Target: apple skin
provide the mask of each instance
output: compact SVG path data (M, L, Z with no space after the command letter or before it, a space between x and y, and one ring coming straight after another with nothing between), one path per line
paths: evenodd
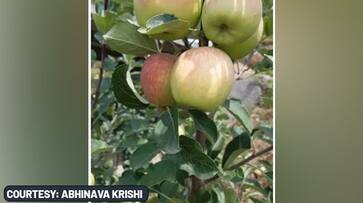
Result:
M239 43L248 39L256 30L259 24L262 17L262 10L263 6L261 0L205 0L203 7L202 18L202 25L206 36L210 40L217 44L222 45L230 45L235 43Z
M233 64L229 56L221 50L213 47L202 47L198 48L194 48L187 51L180 55L174 66L171 76L171 88L174 99L179 104L193 109L197 109L206 112L210 112L216 110L225 101L231 90L234 80L234 71Z
M250 38L243 42L239 44L227 45L217 45L217 47L223 50L233 59L239 59L244 57L250 53L258 44L262 38L264 29L264 23L262 19L259 26L255 32Z
M90 172L89 177L90 185L95 185L95 178L92 172L91 174Z
M171 91L170 86L170 77L172 70L174 64L177 58L176 56L169 54L163 53L159 53L151 56L145 60L144 65L141 71L141 86L145 96L149 102L159 107L162 107L172 105L174 102Z
M137 21L139 25L145 27L147 22L151 17L165 13L172 14L178 18L187 21L189 24L190 28L194 28L199 21L201 15L202 7L202 0L134 0L134 11ZM189 34L189 29L184 31L180 31L177 33L166 33L165 36L159 35L157 36L161 39L167 38L168 39L177 39L185 37Z

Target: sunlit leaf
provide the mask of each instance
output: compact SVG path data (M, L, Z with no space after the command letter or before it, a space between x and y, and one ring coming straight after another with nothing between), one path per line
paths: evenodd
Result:
M92 146L91 150L92 154L94 154L108 151L112 150L112 146L110 146L105 142L101 140L93 139L91 141L91 148Z
M157 48L154 40L150 39L147 35L142 34L137 31L138 27L134 25L127 22L119 22L115 25L103 36L105 40L107 45L109 45L112 49L125 54L129 54L137 56L144 56L148 54L157 52Z
M152 17L146 23L146 27L144 27L137 30L141 33L145 34L152 38L158 39L169 40L173 40L181 38L191 31L189 29L190 26L188 21L185 21L181 19L179 19L173 15L169 14L163 14Z
M239 101L235 100L227 100L225 104L225 108L233 115L239 120L246 130L250 133L252 132L253 128L252 122L248 112L242 105Z

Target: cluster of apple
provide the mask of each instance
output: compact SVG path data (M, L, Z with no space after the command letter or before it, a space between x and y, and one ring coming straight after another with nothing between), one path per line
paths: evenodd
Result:
M204 32L207 38L213 42L213 47L205 47L193 48L184 52L179 57L165 53L154 54L146 59L141 74L141 85L145 95L149 102L157 106L168 106L176 103L180 105L208 112L216 110L217 107L223 103L230 93L234 80L234 71L232 59L243 58L256 47L261 38L263 33L262 4L261 0L203 0L159 0L134 0L134 6L136 18L140 26L146 26L148 20L154 16L159 15L164 13L171 14L184 21L188 22L189 28L175 32L166 32L157 35L156 39L179 39L188 36L190 30L196 26L200 20Z

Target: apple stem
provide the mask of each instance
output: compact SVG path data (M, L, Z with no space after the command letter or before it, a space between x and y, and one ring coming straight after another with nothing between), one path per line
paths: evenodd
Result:
M189 43L188 38L184 38L183 41L184 44L187 49L190 49L191 47Z
M200 34L199 41L199 45L200 47L207 46L208 46L209 42L210 41L206 38L206 34L205 36L203 29L203 27L201 24Z
M162 48L160 46L160 41L159 40L155 40L155 42L158 52L161 53L162 52Z
M203 32L202 31L201 36L199 40L199 45L200 47L207 46L208 46L209 41L208 40L205 36Z

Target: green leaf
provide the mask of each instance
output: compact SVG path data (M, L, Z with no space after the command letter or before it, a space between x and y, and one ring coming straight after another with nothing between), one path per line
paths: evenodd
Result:
M169 160L164 160L162 161L157 163L148 170L146 175L141 178L139 184L144 185L150 187L157 184L161 183L162 181L170 179L175 178L178 167L173 161Z
M176 198L183 199L183 196L181 190L183 190L183 188L178 186L181 186L177 183L166 180L161 184L160 185L160 191L165 195L171 198ZM166 198L162 198L163 201Z
M146 203L160 203L159 198L157 197L153 197L149 199L148 199Z
M166 200L166 203L186 203L184 200L173 198Z
M164 24L178 19L175 15L169 14L162 14L151 17L146 23L146 27L148 28L152 28L163 25Z
M273 171L270 171L266 173L265 172L266 178L270 185L271 184L272 186L273 182Z
M127 22L119 22L115 25L103 36L105 40L107 45L109 45L112 49L125 54L129 54L137 56L144 56L148 54L157 52L157 48L154 40L150 39L147 35L142 34L137 31L138 27L134 25Z
M130 170L126 170L128 171L123 172L122 177L119 179L118 184L121 185L134 185L138 184L138 182L140 178L138 173Z
M182 149L179 155L180 155L183 162L181 168L183 170L187 171L190 175L194 175L200 179L204 180L208 179L212 177L218 173L218 168L214 161L200 150L201 148L199 144L193 139L189 138L185 136L180 136L180 145Z
M196 150L202 152L203 150L203 149L200 143L198 142L193 138L185 136L181 136L180 139L180 144L184 151L185 150Z
M174 198L170 198L166 199L166 197L164 201L160 201L158 197L155 197L147 201L147 203L161 203L159 202L168 203L187 203L183 200ZM162 196L164 195L160 192L157 192Z
M104 34L109 31L116 22L117 20L117 14L111 11L106 11L104 15L100 15L96 13L92 14L92 17L99 32L103 33Z
M168 154L175 154L179 152L180 150L179 143L178 122L178 111L176 106L171 106L173 107L168 107L166 111L161 115L161 118L157 124L155 129L156 143L157 141L160 147L160 148Z
M258 162L262 165L260 166L265 168L265 171L269 172L273 170L272 162L271 164L269 161L265 160L261 160Z
M208 117L205 113L197 110L189 110L189 111L192 116L197 130L199 130L204 133L209 141L213 144L215 143L218 138L218 133L217 128L213 120Z
M223 191L219 188L216 187L212 189L212 192L216 195L214 196L215 202L219 203L223 203L227 202L225 200L225 195L224 191Z
M254 134L253 132L253 137L257 138L255 139L259 139L263 141L264 141L269 144L273 144L273 130L272 128L260 127Z
M253 202L251 203L264 203L264 202L258 199L252 197L248 198Z
M105 71L113 71L116 67L118 64L117 60L113 57L109 55L110 56L107 56L104 60L104 65L103 67Z
M145 119L133 119L129 121L125 124L125 126L123 130L125 133L125 135L130 135L138 133L149 129L150 127L149 121Z
M173 15L164 13L166 14L163 14L154 16L147 21L146 24L146 28L142 28L138 29L139 32L143 34L147 34L149 37L157 39L169 40L173 40L181 38L190 32L189 28L190 26L189 22L181 19L179 19Z
M238 168L232 171L228 171L228 174L229 172L231 177L230 180L234 183L241 183L244 179L244 172L242 168Z
M146 108L148 106L148 102L137 93L134 87L130 74L130 72L127 65L124 64L117 67L112 76L112 82L114 95L118 102L128 107L138 109Z
M224 187L225 199L225 203L234 203L238 202L237 199L238 199L236 194L233 188L227 188L229 187L225 188Z
M185 185L188 184L185 180L187 179L189 175L188 172L187 172L183 170L178 170L175 178L178 183L183 186L187 186Z
M275 61L274 60L272 55L264 54L265 58L266 56L270 61L271 62Z
M219 136L216 142L212 147L212 151L221 151L223 149L225 141L226 141L226 138L223 136Z
M91 148L92 154L94 154L108 151L112 150L112 146L110 146L105 142L101 140L92 139L91 142Z
M271 9L273 5L273 0L263 0L263 5L264 9Z
M264 19L264 32L266 36L270 36L273 35L273 21L272 16L264 16L263 21Z
M153 142L149 142L141 146L131 155L130 160L130 166L135 170L139 168L140 168L146 164L161 151L157 144Z
M251 133L253 129L253 126L248 112L242 105L239 101L235 100L228 100L224 105L227 110L241 122L241 123L248 132Z
M119 14L132 13L133 11L133 0L112 0L111 3L111 5L114 4L114 8L111 7L110 9L112 9L116 10Z
M251 139L249 134L247 133L242 133L241 135L234 138L226 147L222 162L223 169L226 169L232 166L233 163L237 157L251 148Z
M140 138L134 135L130 135L126 137L119 143L118 148L120 150L124 150L129 148L133 148L137 146L140 139Z
M197 202L206 203L213 203L211 202L212 200L212 196L209 190L208 190L204 188L204 189L199 190L197 194Z
M268 195L267 191L264 189L262 187L258 181L253 179L245 179L245 180L242 185L243 188L248 188L253 189L257 191L266 196Z
M208 155L213 159L215 159L219 154L222 150L223 150L226 139L224 136L219 136L217 140L214 145L213 145L211 150Z

